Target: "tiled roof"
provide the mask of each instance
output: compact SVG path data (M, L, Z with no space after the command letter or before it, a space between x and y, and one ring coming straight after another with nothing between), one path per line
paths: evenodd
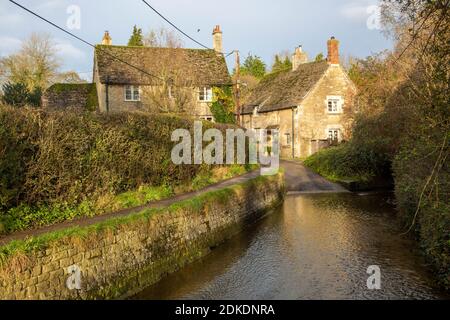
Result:
M101 83L120 84L133 84L148 85L157 84L159 80L148 75L116 59L116 57L153 75L167 79L172 79L176 84L183 85L191 84L196 85L229 85L232 83L224 57L213 50L174 48L144 47L114 46L97 45L95 52L96 58Z
M243 114L248 114L253 113L254 107L259 106L258 112L262 113L290 108L299 105L307 94L322 77L330 65L325 61L301 64L296 71L284 71L268 75L262 80L252 92L246 104L243 109Z

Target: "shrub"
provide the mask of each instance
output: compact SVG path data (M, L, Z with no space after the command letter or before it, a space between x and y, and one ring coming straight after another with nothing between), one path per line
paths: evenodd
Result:
M101 114L69 110L52 112L26 108L16 109L0 105L0 221L7 225L9 231L66 220L81 215L91 215L100 213L104 210L121 208L139 205L170 196L180 186L191 185L200 188L211 182L217 181L217 177L211 176L211 165L174 165L171 160L171 152L175 143L171 141L171 135L174 129L183 128L193 131L193 121L175 116L140 113ZM205 128L213 124L204 123ZM218 126L223 130L226 126ZM79 209L84 203L83 210Z
M449 202L450 186L450 167L445 155L448 154L448 142L443 146L443 137L437 132L429 129L422 131L411 138L403 140L403 146L394 160L393 167L396 189L396 195L401 219L405 226L405 230L412 228L419 239L429 261L435 268L443 285L450 290L450 206Z
M389 168L389 161L385 156L366 146L356 146L351 143L344 143L334 147L330 147L319 152L306 159L304 163L309 167L320 174L334 181L343 180L369 181Z
M34 88L31 92L24 83L12 83L8 82L2 86L3 95L2 100L5 104L16 107L22 107L26 105L29 105L37 107L41 106L41 102L42 90L39 88Z

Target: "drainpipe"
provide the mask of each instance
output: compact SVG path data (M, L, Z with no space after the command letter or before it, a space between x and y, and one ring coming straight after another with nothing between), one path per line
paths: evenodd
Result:
M106 112L109 113L109 76L107 76L106 85Z
M297 107L298 115L298 140L299 138L298 147L300 157L301 155L301 137L300 133L301 128L301 124L300 119L301 121L300 107Z
M292 157L294 160L295 156L295 107L293 107L292 110Z

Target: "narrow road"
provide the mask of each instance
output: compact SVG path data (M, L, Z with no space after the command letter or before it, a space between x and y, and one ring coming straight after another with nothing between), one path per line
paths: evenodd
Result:
M260 171L256 170L244 175L220 182L209 186L201 190L183 194L167 199L150 203L150 204L134 208L126 209L111 213L87 218L82 218L32 230L14 233L6 236L0 237L0 245L3 245L11 241L24 239L31 236L38 236L50 232L57 231L72 227L79 227L91 225L113 218L124 216L141 211L148 208L157 208L170 206L171 204L185 200L199 195L208 192L239 184L257 177L260 175ZM334 193L347 192L347 190L340 186L330 182L308 169L299 162L287 161L281 161L281 165L285 170L287 190L291 193L326 193L330 192Z
M286 185L287 189L290 194L327 193L344 193L349 191L338 184L329 181L307 168L302 163L291 161L281 161L281 166L285 169Z
M254 170L252 172L213 184L203 189L178 195L171 198L153 202L146 205L128 209L124 209L116 212L91 217L81 218L36 229L19 232L4 236L0 236L0 246L15 240L22 240L32 236L35 237L47 233L62 230L73 227L82 227L95 224L112 218L121 217L140 212L146 209L167 207L175 203L209 192L221 189L246 182L247 181L257 178L260 174L260 170Z

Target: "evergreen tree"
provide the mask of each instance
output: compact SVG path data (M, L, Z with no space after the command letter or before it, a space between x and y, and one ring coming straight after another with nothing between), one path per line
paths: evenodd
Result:
M323 53L320 53L316 56L315 61L318 62L322 61L324 60L324 56Z
M251 75L259 79L263 78L265 76L266 72L266 65L262 60L261 58L255 55L253 55L249 54L247 58L246 58L242 67L241 68L241 74L244 75Z
M8 105L16 107L22 107L28 105L39 107L41 103L42 90L37 87L30 91L24 83L14 83L6 82L2 87L3 94L2 98L2 102Z
M137 28L136 24L133 28L133 31L128 43L128 46L144 46L143 39L142 30L141 28Z
M278 72L292 69L292 65L291 61L287 55L284 59L284 60L280 58L280 55L276 53L274 63L272 66L272 72Z
M274 60L274 62L272 66L272 72L277 72L284 69L284 65L278 54L276 54Z
M292 68L292 63L288 56L286 56L283 62L284 69L287 70L291 70Z

